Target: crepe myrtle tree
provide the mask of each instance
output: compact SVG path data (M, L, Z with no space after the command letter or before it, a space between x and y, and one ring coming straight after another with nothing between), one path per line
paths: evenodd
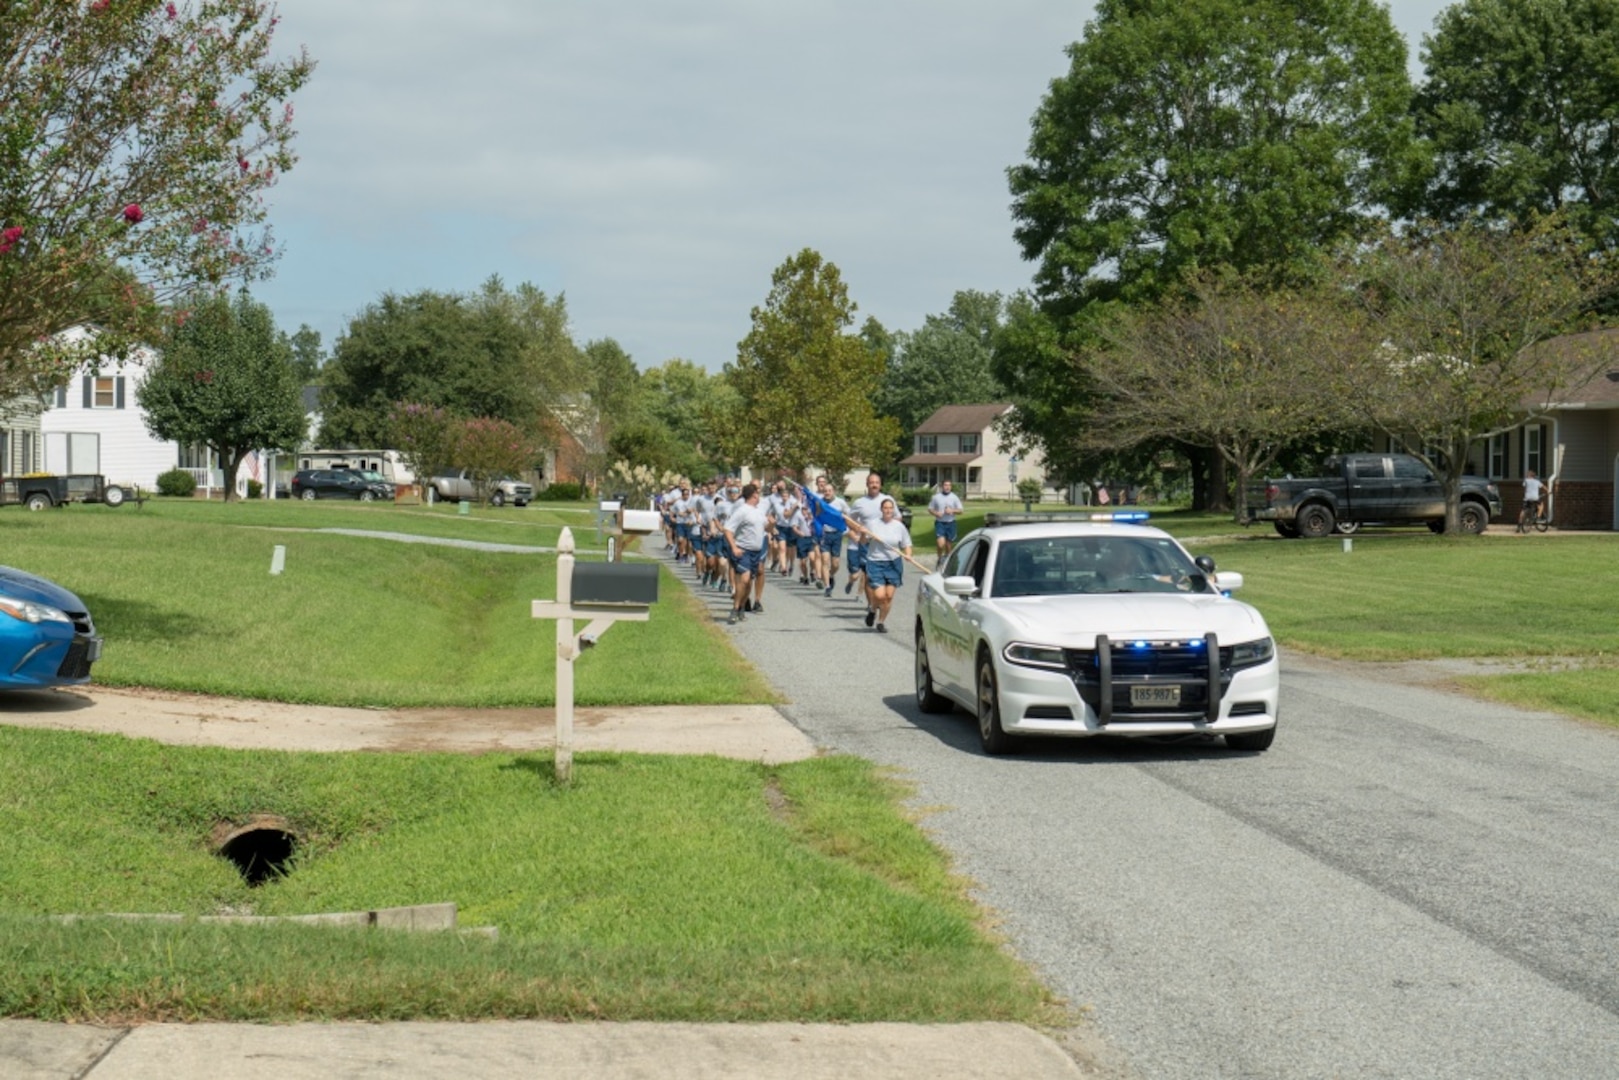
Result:
M484 502L491 482L507 476L517 477L533 468L536 451L532 439L514 424L498 418L475 417L460 422L457 440L461 465L467 469L473 482L475 498Z
M216 453L224 474L225 500L235 499L234 479L242 462L252 450L294 450L305 437L307 426L296 370L284 335L278 332L268 308L241 290L234 298L223 293L196 298L189 307L178 310L161 344L161 352L136 394L148 429L160 440L205 445Z
M1602 359L1591 347L1546 348L1546 341L1587 327L1596 299L1612 290L1615 274L1609 261L1590 257L1583 237L1554 217L1523 230L1471 222L1452 227L1417 228L1387 235L1380 244L1356 254L1340 267L1347 290L1357 297L1372 346L1345 374L1350 381L1345 395L1368 424L1403 444L1441 479L1446 501L1445 532L1460 529L1460 489L1470 448L1476 440L1511 429L1594 376Z
M430 478L455 464L459 450L460 421L443 408L415 402L397 402L391 408L386 422L389 441L396 447L405 463L412 471L425 497L431 491Z
M1116 450L1166 440L1214 450L1235 474L1235 516L1243 514L1241 494L1250 478L1261 475L1291 445L1320 434L1349 428L1355 421L1344 371L1367 355L1369 325L1331 282L1295 288L1264 288L1233 273L1203 273L1189 280L1185 291L1150 305L1116 305L1095 329L1096 346L1078 352L1074 361L1098 394L1099 408L1077 438L1094 450Z
M307 80L314 65L303 51L281 58L271 55L278 17L270 5L254 0L9 0L0 11L0 276L0 397L56 382L93 355L125 356L136 344L155 341L164 333L165 306L201 285L266 276L277 251L265 225L264 192L295 163L292 96ZM99 329L80 349L64 343L59 332L85 322Z

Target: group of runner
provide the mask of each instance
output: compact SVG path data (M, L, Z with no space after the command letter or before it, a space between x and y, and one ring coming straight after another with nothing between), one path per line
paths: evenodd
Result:
M823 475L814 477L814 489L781 477L763 486L724 476L695 485L685 480L654 498L663 520L667 549L677 562L690 565L701 588L730 592L733 599L728 621L733 624L763 613L764 583L771 574L791 580L796 569L799 584L833 598L840 569L845 570L844 595L859 588L866 603L865 626L887 634L886 620L897 588L903 583L902 561L913 562L911 537L894 497L883 493L880 473L867 474L864 494L848 503ZM929 504L940 559L947 555L955 537L955 518L963 508L946 480ZM839 566L847 543L847 567Z

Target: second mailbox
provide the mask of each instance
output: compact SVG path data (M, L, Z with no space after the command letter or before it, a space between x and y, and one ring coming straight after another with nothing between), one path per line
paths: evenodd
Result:
M571 602L575 605L594 605L624 607L649 607L658 601L659 567L655 564L596 562L575 562L571 585Z

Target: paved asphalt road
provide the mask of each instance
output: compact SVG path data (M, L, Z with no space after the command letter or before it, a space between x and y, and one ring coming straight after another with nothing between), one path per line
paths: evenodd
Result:
M765 611L732 630L736 643L793 703L783 710L819 744L897 767L916 783L927 826L1002 918L1011 942L1071 1004L1084 1008L1134 1076L1149 1078L1312 1077L1619 1078L1619 735L1552 716L1512 710L1333 670L1284 657L1282 728L1270 753L1239 756L1218 745L1161 746L1120 741L1040 742L1015 758L982 757L970 716L923 716L912 702L911 597L917 572L910 567L887 637L863 628L863 606L838 590L830 600L777 576L766 589ZM720 618L724 600L704 592Z

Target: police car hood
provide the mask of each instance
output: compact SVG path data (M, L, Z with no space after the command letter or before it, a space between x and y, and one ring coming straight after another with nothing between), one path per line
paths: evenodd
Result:
M1096 636L1103 633L1111 639L1132 638L1200 637L1212 631L1221 643L1250 641L1268 635L1268 628L1259 613L1249 605L1220 595L1168 593L1134 593L1122 594L1035 596L999 599L992 601L1017 639L1083 649L1093 646Z
M15 568L0 566L0 594L20 600L42 603L69 612L82 612L86 610L85 605L74 594L46 579Z

